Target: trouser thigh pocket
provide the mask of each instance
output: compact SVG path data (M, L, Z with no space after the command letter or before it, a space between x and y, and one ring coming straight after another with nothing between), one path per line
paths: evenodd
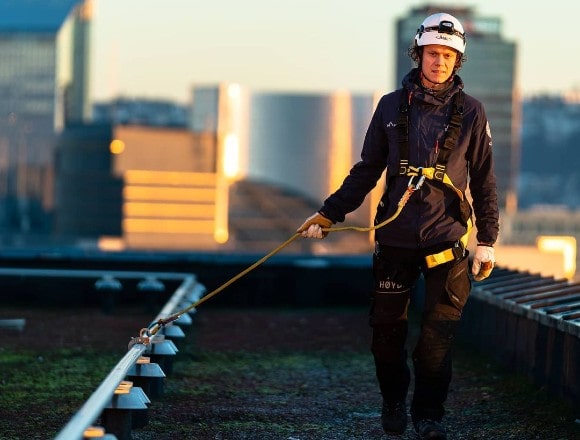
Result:
M407 267L402 266L386 261L375 255L373 263L374 287L371 298L370 321L370 326L375 326L394 322L407 319L407 312L410 296L410 290L415 277L414 272Z
M451 303L458 311L462 311L468 299L471 289L471 281L468 275L468 258L466 256L454 264L448 272L445 284L445 289Z

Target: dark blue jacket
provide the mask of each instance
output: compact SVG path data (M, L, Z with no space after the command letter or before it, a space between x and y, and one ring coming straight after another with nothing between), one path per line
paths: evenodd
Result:
M339 189L325 200L320 212L334 222L343 222L346 215L359 207L368 193L373 189L386 167L387 171L387 183L384 194L378 207L375 222L379 223L393 215L409 181L409 177L397 175L399 167L399 135L397 127L401 93L407 91L411 93L409 113L409 165L419 167L431 167L435 165L438 151L445 138L445 134L453 109L453 95L464 88L462 80L456 74L452 87L439 97L427 92L418 84L418 69L413 69L403 80L404 87L381 97L367 130L359 162L355 164ZM448 159L447 173L454 185L465 193L469 182L477 233L477 242L495 243L498 233L498 209L492 150L491 134L484 108L481 102L464 92L464 112L460 134L456 144ZM458 195L439 181L427 180L421 189L413 194L400 214L394 221L375 231L375 239L379 244L408 248L423 248L457 240L465 233L466 228L460 219Z

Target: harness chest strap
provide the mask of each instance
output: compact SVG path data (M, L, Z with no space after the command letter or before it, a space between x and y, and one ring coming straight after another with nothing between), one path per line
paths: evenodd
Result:
M463 120L465 95L462 90L458 90L454 95L452 101L452 113L449 120L441 150L437 154L436 164L435 164L432 178L442 181L445 176L448 160L451 152L454 148L459 137ZM399 175L408 175L412 168L409 164L409 114L412 98L412 94L404 88L400 93L397 123L399 151Z

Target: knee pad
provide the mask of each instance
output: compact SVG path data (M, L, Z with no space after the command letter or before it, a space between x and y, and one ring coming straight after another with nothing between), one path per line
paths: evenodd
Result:
M407 353L405 349L405 344L408 333L408 323L405 319L385 325L374 326L373 331L371 349L376 361L383 363L400 363L406 361L407 357Z

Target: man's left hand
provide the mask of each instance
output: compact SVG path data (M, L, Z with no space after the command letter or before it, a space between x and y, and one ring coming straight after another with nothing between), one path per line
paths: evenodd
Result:
M480 244L477 247L473 261L472 268L472 272L475 281L480 281L488 277L492 273L495 263L494 247Z

